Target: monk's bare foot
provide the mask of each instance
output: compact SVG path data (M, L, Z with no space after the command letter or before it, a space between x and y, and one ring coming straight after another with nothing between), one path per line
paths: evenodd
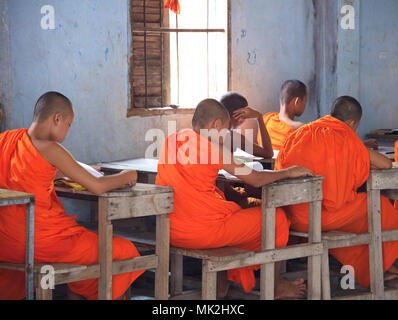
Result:
M275 299L297 299L301 298L305 294L306 288L306 286L304 282L304 279L299 279L292 282L280 279L278 283L275 284Z
M398 275L393 273L391 273L387 271L384 274L384 281L388 281L390 280L397 279L398 277Z
M384 280L386 281L398 278L398 268L394 263L384 274Z
M229 289L230 283L230 282L227 277L227 272L225 271L221 271L217 273L217 298L222 299L226 297Z
M67 287L67 291L66 292L68 301L69 300L82 300L86 299L82 296L75 293Z

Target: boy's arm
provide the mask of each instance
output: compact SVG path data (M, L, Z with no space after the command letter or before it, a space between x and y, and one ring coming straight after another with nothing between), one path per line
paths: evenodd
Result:
M294 166L286 169L281 170L269 171L257 171L250 168L244 164L235 160L232 153L230 163L223 163L223 169L229 173L235 176L244 182L255 187L260 187L267 184L283 179L288 178L292 178L304 176L312 176L314 175L312 171L306 168L298 166ZM223 152L229 152L224 150L223 150Z
M79 183L93 193L98 195L108 191L127 184L134 185L137 179L137 174L135 170L125 170L118 174L99 177L95 177L77 163L73 157L64 147L59 144L54 142L55 143L51 143L40 151L41 154L45 159L73 181Z
M233 115L236 119L245 119L256 118L258 123L261 138L262 146L258 145L257 143L253 143L253 155L258 156L265 158L272 158L274 154L270 137L267 130L262 117L261 113L256 110L249 107L239 109L234 112ZM241 135L241 142L242 150L247 151L246 149L247 144L250 143L245 137L244 135Z
M370 149L368 149L369 153L370 161L370 165L371 169L388 169L392 168L392 162L389 158L378 152Z

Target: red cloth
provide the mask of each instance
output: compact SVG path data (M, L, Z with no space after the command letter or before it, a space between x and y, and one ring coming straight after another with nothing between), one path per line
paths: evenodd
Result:
M33 145L27 133L27 128L3 132L0 136L0 188L10 189L35 194L35 208L34 259L35 263L51 263L60 262L85 265L98 263L98 235L78 225L75 220L76 215L67 215L62 204L56 195L53 181L57 170L44 159ZM25 262L26 216L26 205L0 207L0 261L15 263L21 263ZM0 269L0 299L21 299L25 297L24 273ZM140 255L133 244L125 238L113 237L113 258L116 260L132 258ZM69 288L76 293L84 296L88 299L96 299L98 290L98 279L91 279L68 284ZM119 275L113 276L113 299L121 296L135 279L145 271L138 271Z
M164 8L169 9L175 13L176 14L180 14L180 7L179 0L165 0L164 3Z
M294 129L290 127L287 123L279 119L279 112L269 112L263 116L263 121L265 125L271 140L273 150L279 150L282 148L283 144L286 139L294 130ZM257 138L257 143L261 146L261 134L259 130Z
M357 193L357 189L366 181L369 175L370 165L369 152L357 135L350 127L343 122L331 116L327 116L312 123L305 125L297 130L288 137L276 160L275 169L281 169L296 165L304 166L312 170L315 174L325 176L323 183L322 222L322 231L337 230L353 233L362 233L367 232L367 193ZM369 254L367 245L329 250L343 265L350 265L354 267L355 277L362 287L369 287ZM292 224L292 229L304 232L308 231L308 203L284 207L285 211ZM381 196L381 209L382 229L385 230L398 228L398 211L394 209L389 200ZM383 242L383 249L384 271L388 270L398 255L398 242Z
M174 246L196 249L213 248L228 246L234 246L250 250L259 250L261 246L261 207L243 209L234 202L226 200L224 194L216 187L215 182L219 171L222 167L222 161L217 148L206 139L188 128L180 132L169 135L166 139L162 147L159 160L156 184L171 186L174 190L174 211L170 215L170 242ZM255 285L254 270L260 266L252 266L228 271L228 279L242 284L243 288L247 292L251 291ZM278 209L276 215L276 247L286 246L288 239L289 223L282 210ZM204 159L208 159L208 164L202 164Z

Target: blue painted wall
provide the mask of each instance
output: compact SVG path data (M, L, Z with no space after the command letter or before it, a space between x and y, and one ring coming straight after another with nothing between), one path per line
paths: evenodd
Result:
M145 142L145 132L152 128L160 128L167 132L167 120L177 121L177 128L190 126L191 116L177 115L150 117L125 117L128 106L128 63L130 43L128 16L128 0L107 1L89 0L82 1L76 0L8 0L8 16L9 20L13 93L12 120L8 124L8 128L27 127L31 121L35 102L42 93L51 90L60 91L70 98L75 107L75 119L70 132L64 144L78 160L88 163L139 157L143 157L147 146L152 142ZM40 23L42 16L40 12L41 7L48 4L55 8L55 30L42 30Z

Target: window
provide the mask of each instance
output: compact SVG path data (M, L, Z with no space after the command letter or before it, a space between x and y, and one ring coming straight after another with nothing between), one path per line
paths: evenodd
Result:
M167 9L163 9L163 0L130 0L130 11L132 42L129 77L130 83L130 106L127 116L163 114L169 112L190 113L200 100L208 97L217 98L228 89L229 75L229 0L180 0L181 14L177 15Z

